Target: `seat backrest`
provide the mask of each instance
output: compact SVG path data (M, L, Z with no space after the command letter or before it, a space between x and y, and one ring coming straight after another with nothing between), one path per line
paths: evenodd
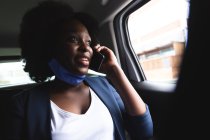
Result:
M210 57L209 52L209 31L210 25L209 20L206 20L206 17L209 17L210 9L207 5L208 5L207 1L196 1L190 0L190 13L188 23L188 41L187 46L182 64L179 78L175 92L173 100L171 100L171 106L169 106L168 115L168 120L165 122L166 126L164 129L165 133L159 140L201 140L208 139L209 135L209 109L210 105L209 98L209 92L210 88L209 83L210 71L209 66L209 61Z
M7 107L7 103L8 103L10 99L13 94L1 93L0 94L0 113L1 111L0 120L0 139L4 140L3 139L4 132L3 134L3 132L6 124L5 119L5 115L8 108Z
M8 108L8 104L10 101L11 97L20 92L35 85L36 84L29 84L27 85L22 85L10 87L2 88L0 90L0 114L1 112L0 117L0 140L3 140L3 137L4 133L3 132L5 128L5 125L7 125L5 120L6 120L5 116L7 112Z

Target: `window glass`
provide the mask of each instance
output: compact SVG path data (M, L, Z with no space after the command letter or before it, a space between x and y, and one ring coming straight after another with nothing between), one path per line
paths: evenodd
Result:
M183 53L185 49L187 37L187 24L189 4L189 0L151 0L143 6L138 9L129 15L128 22L128 29L132 46L138 58L147 80L156 81L176 81L178 76Z
M29 77L28 73L24 72L23 68L24 64L22 61L17 61L19 62L4 62L0 63L0 87L6 87L10 86L19 85L25 84L34 83Z

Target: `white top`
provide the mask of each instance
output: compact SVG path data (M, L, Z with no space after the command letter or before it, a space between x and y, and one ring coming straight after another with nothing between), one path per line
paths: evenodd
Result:
M85 114L77 114L70 112L64 110L58 107L56 104L51 101L51 108L52 112L51 125L52 140L114 140L114 127L113 123L112 118L107 108L103 103L97 96L92 89L90 89L91 97L91 103L89 108Z

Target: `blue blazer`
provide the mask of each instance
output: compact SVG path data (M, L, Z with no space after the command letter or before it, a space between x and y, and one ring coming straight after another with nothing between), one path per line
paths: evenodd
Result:
M51 117L50 98L48 92L49 87L47 83L38 86L34 88L24 91L14 96L10 104L9 102L10 108L7 117L6 122L7 126L5 130L6 137L5 140L51 140ZM107 107L112 117L114 123L115 133L115 140L125 140L126 138L125 129L130 135L131 139L138 140L147 140L151 138L153 134L153 125L150 113L148 107L146 113L140 116L129 116L125 111L124 105L120 97L116 91L108 81L103 77L89 77L87 76L85 80L86 84L90 86Z

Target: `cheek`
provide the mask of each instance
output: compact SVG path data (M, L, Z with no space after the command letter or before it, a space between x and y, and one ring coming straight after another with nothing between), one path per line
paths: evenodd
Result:
M64 51L64 52L68 57L69 55L72 56L76 53L76 49L77 47L72 45L68 45L64 47L66 48Z
M66 45L62 51L63 52L59 54L59 58L61 58L61 60L65 63L69 63L69 60L73 60L72 59L74 56L74 51L76 50L72 49L74 48L68 45L67 46Z

